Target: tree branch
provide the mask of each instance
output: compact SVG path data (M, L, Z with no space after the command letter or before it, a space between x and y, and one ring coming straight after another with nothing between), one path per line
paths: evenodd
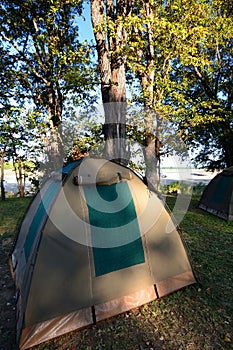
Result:
M210 87L206 78L202 75L197 66L194 66L194 70L196 75L201 82L202 85L208 97L213 99L217 100L217 98L214 93Z
M38 72L37 72L32 63L27 57L21 49L20 51L20 49L16 43L12 42L13 41L4 34L5 33L0 33L0 37L1 36L14 47L14 48L22 57L26 62L32 71L35 76L40 79L44 81L43 82L47 84L49 82Z
M31 33L34 41L34 45L36 50L37 55L43 67L43 62L42 57L40 53L40 52L42 52L43 58L46 63L48 61L46 53L43 45L40 44L40 49L39 48L37 41L38 36L39 38L40 33L36 17L33 13L32 16L33 25L35 29L36 35L33 33ZM41 49L41 51L40 50Z

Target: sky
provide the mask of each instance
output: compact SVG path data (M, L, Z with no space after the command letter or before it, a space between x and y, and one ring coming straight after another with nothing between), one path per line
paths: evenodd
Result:
M90 4L86 4L86 2L84 5L83 18L79 17L78 19L77 17L77 22L79 25L80 31L79 33L81 42L82 41L86 40L88 41L95 40L92 28L90 10Z

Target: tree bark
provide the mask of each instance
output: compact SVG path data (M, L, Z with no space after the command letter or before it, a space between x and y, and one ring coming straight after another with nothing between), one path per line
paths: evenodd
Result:
M1 199L4 200L6 199L6 196L4 183L5 179L4 181L4 172L5 168L4 167L5 163L4 156L5 151L3 151L1 155L1 178L0 182L1 190Z
M141 85L144 98L145 118L144 117L145 127L145 142L144 157L146 166L146 170L145 174L147 181L147 183L156 189L158 188L160 167L159 156L160 151L159 132L160 130L157 124L157 130L155 127L155 118L158 120L153 107L155 103L154 98L155 70L154 72L154 52L153 27L149 20L147 26L147 32L148 48L146 54L147 61L147 65L146 69L141 72L140 77ZM152 14L153 10L149 3L145 3L145 9L148 19ZM143 53L139 51L138 56L142 57Z
M144 120L145 124L145 137L144 156L146 168L145 175L148 185L156 189L158 188L160 167L159 155L160 151L159 132L158 126L156 131L154 124L155 114L150 107L145 109L146 116ZM154 135L157 134L157 136Z
M98 56L98 63L101 81L101 88L102 100L104 108L105 118L105 123L103 127L103 131L105 140L105 157L109 159L113 159L121 163L128 163L128 155L126 151L126 67L126 55L115 51L125 45L126 34L119 21L118 16L126 17L130 10L129 1L119 1L115 4L114 0L91 0L91 10L92 24L95 37ZM107 20L111 22L114 26L114 35L109 32Z
M62 129L61 119L62 115L62 95L59 88L55 89L50 82L48 85L48 115L50 126L50 136L48 140L48 144L46 146L46 150L48 158L49 163L49 167L51 171L55 171L61 168L63 164L64 156L63 144Z
M18 162L18 173L17 178L18 186L20 197L24 197L25 195L25 174L23 174L23 170L22 163L21 159L18 159L17 164Z

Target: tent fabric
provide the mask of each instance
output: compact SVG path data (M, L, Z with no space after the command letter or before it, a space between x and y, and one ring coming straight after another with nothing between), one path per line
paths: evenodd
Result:
M122 182L108 186L104 186L102 185L97 187L98 194L94 197L92 188L86 187L84 191L86 200L88 204L89 220L91 227L91 240L94 247L93 252L95 271L96 276L98 276L114 271L145 262L144 254L140 232L133 200L127 182ZM109 203L115 200L119 196L123 199L114 206L114 212L108 212ZM94 202L97 204L99 196L104 199L105 206L100 212ZM96 240L99 244L102 240L103 242L102 246L106 245L106 241L111 248L95 248ZM111 230L113 228L124 227L128 224L129 230L119 233L119 231ZM121 244L122 240L121 235L128 236L124 238L130 242L123 245ZM99 228L108 229L108 236L100 232ZM103 209L105 213L105 220L103 221Z
M209 183L204 190L201 198L199 204L199 208L200 208L223 219L228 220L233 220L233 167L225 169L214 177Z
M195 282L195 280L189 260L178 231L163 203L156 193L152 192L134 172L118 164L101 159L86 158L79 162L70 164L62 170L62 182L50 178L34 199L21 226L12 256L12 265L18 294L17 305L17 334L21 350L25 349L62 334L81 328L156 299Z

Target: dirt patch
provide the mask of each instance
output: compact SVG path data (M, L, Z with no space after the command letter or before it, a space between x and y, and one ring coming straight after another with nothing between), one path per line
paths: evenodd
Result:
M0 350L11 350L16 349L15 342L15 328L16 322L15 320L16 308L15 289L13 280L11 274L8 261L8 255L12 248L12 239L8 238L0 242Z

